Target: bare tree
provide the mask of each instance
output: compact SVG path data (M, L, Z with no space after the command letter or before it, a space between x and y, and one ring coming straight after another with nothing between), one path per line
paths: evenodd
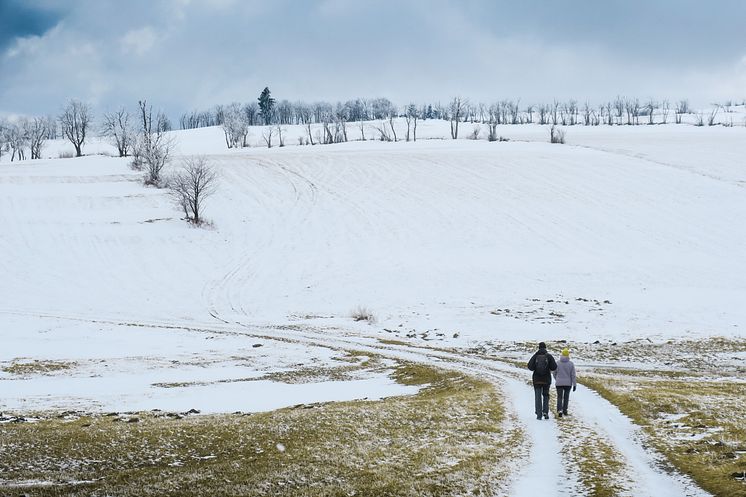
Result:
M30 147L31 155L31 159L41 159L41 151L48 135L48 120L43 117L36 117L31 120L25 122L25 132Z
M667 121L670 110L670 104L668 100L663 100L660 107L661 111L661 120L662 124L667 124Z
M359 99L355 102L357 102L358 108L357 119L362 141L366 141L365 132L365 120L367 120L369 116L369 102L365 99Z
M396 112L394 111L389 114L388 118L388 122L392 132L393 136L393 140L394 142L398 141L396 130L394 124L394 119L396 116Z
M2 159L2 154L6 151L8 146L7 143L7 131L8 123L4 119L0 119L0 159Z
M713 104L713 108L710 113L707 120L708 124L708 126L713 126L715 122L715 119L720 109L721 108L719 104Z
M590 105L587 100L584 104L583 108L583 112L584 124L588 127L591 123L591 116L593 111L592 110Z
M611 126L614 124L614 120L612 110L612 104L610 101L606 103L606 113L608 121L608 125Z
M5 140L11 153L11 163L17 158L19 160L26 160L25 150L29 147L28 126L28 119L22 118L16 122L7 124L5 132Z
M538 106L539 120L539 124L544 125L548 123L548 119L547 117L549 113L549 108L546 104L542 104Z
M346 124L350 120L352 111L351 106L352 105L337 103L334 115L335 129L335 141L336 143L348 141Z
M121 108L115 111L103 115L102 135L110 139L117 149L120 157L125 157L129 155L135 138L133 130L130 121L130 115L125 109Z
M420 116L420 112L419 111L414 103L410 103L406 109L405 115L407 126L406 141L410 141L410 125L412 128L412 141L416 141L417 122Z
M452 139L458 139L458 131L459 123L468 105L468 101L458 96L451 101L449 108L450 126Z
M621 97L617 97L614 102L614 108L616 112L617 124L621 125L623 122L623 116L625 108L625 101Z
M556 100L554 100L550 108L551 116L551 123L556 126L559 122L559 111L560 103Z
M654 124L654 115L655 111L658 107L658 103L651 99L646 105L645 108L649 118L648 122L649 126Z
M634 123L635 125L639 125L639 117L641 113L641 105L639 99L635 98L635 99L631 101L632 114L634 118Z
M260 111L259 106L257 102L252 102L244 106L244 111L247 122L250 127L254 125L259 124Z
M675 112L675 120L676 124L681 124L683 119L683 114L689 113L689 105L687 100L683 99L676 103Z
M82 156L82 148L85 142L88 129L91 124L92 118L90 107L85 103L75 100L70 100L60 116L59 120L63 136L73 144L77 157Z
M263 132L262 137L264 141L268 148L272 148L272 140L274 132L274 128L271 126L267 126Z
M498 140L497 131L497 126L500 120L500 113L499 104L496 103L489 106L488 111L488 141L492 142ZM544 108L540 105L540 119L542 122L544 118L541 112Z
M184 212L186 220L196 225L203 224L202 212L205 200L216 192L217 182L217 174L204 157L198 156L184 159L183 166L181 170L173 175L169 182L169 188L174 199Z
M162 183L162 171L170 160L174 145L173 140L166 134L169 127L167 117L159 111L153 119L152 106L148 105L146 100L138 101L140 121L140 132L137 145L137 153L132 153L135 161L141 160L146 170L145 179L145 184L160 187Z
M312 146L316 144L315 143L313 139L311 123L309 120L306 124L306 129L308 137L308 141Z
M566 105L566 111L568 115L570 125L574 125L577 124L578 108L578 104L577 100L571 99Z
M393 140L392 139L387 130L385 122L381 122L380 125L373 125L374 129L379 132L380 137L380 141L385 141L389 142Z
M278 124L276 127L278 137L279 147L283 147L285 146L283 134L285 130L282 126L282 125Z

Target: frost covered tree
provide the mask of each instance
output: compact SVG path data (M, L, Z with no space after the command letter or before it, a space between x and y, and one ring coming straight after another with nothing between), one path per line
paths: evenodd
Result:
M488 111L488 141L492 142L498 140L497 127L500 121L500 113L499 104L496 103L489 106ZM545 119L540 112L540 118L542 122ZM540 105L540 109L544 109L544 107Z
M146 100L138 101L139 111L139 121L140 128L133 160L133 164L145 169L145 184L160 187L162 183L162 171L170 160L174 145L171 137L167 135L168 121L165 115L161 112L156 113L155 119L153 115L152 106L148 105Z
M205 200L216 192L217 182L217 174L204 157L198 156L184 159L182 168L169 179L169 186L172 197L184 212L186 220L196 225L203 223L202 213Z
M4 119L0 119L0 160L7 149L7 141L6 132L8 124Z
M412 141L416 141L417 122L420 116L419 111L414 103L410 103L405 110L405 116L407 127L406 135L405 135L407 143L410 139L410 128L412 129L411 133Z
M683 119L683 115L690 113L688 100L683 99L677 102L675 109L675 120L676 124L681 124Z
M70 100L65 108L58 118L63 136L73 144L77 158L82 156L82 148L85 142L88 130L92 121L92 114L90 108L86 103L76 100Z
M542 104L538 106L539 122L539 124L544 125L548 123L549 106L545 104Z
M372 115L368 117L376 120L388 118L392 112L395 112L395 106L389 99L385 98L377 98L370 101L370 111Z
M449 107L450 127L450 131L452 139L458 139L458 132L459 122L463 117L468 101L458 96L453 98Z
M226 144L229 148L247 147L247 142L248 130L248 117L246 111L237 103L232 103L224 108L224 116L222 126L224 132Z
M113 112L105 113L103 117L102 131L102 135L110 140L117 149L119 157L128 157L135 138L135 133L132 127L130 114L123 107Z
M283 128L281 124L277 124L276 127L277 135L278 137L279 147L284 147L285 145L284 139L285 137L284 132L285 134L285 129Z
M41 117L35 117L31 120L27 120L24 124L25 130L24 134L25 134L27 138L31 154L31 159L41 159L41 151L49 133L48 127L49 123L47 118Z
M352 109L348 104L337 103L334 114L335 130L335 136L334 140L336 143L348 141L347 132L347 122L351 119Z
M645 106L645 110L648 116L648 124L653 126L654 122L654 115L659 106L658 103L651 99L648 102Z
M271 93L268 87L265 87L258 98L258 103L260 111L261 116L265 125L270 125L272 121L274 111L275 103L275 99L271 97Z
M29 147L28 120L23 118L16 122L10 123L5 127L5 140L11 153L11 162L17 159L20 160L26 160L26 155L25 150Z
M293 114L293 105L287 100L283 100L278 102L276 106L275 114L278 124L283 124L285 125L292 124Z

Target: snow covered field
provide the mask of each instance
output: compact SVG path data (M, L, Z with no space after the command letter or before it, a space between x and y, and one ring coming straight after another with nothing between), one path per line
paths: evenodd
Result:
M23 414L46 410L145 411L259 412L298 404L415 394L419 387L397 383L390 374L397 360L443 360L432 347L471 350L496 342L567 341L581 345L648 339L654 342L715 337L746 339L746 233L743 228L746 211L746 127L696 127L688 125L569 127L566 146L548 144L548 128L535 125L499 127L508 142L446 140L448 122L421 122L416 143L353 142L322 146L295 146L302 129L290 127L285 148L226 150L219 127L175 132L179 155L204 154L220 175L220 187L205 211L213 226L202 229L187 226L165 191L142 186L141 174L128 169L127 160L99 155L0 164L0 339L0 410ZM627 470L644 484L677 495L703 495L690 481L670 480L658 471L640 440L628 441L637 428L612 405L587 391L578 396L595 411L583 421L631 462ZM462 364L468 373L487 373L516 402L530 403L531 391L501 366L485 370ZM344 352L357 348L389 357L372 368ZM360 305L373 311L375 323L353 322L350 312ZM561 436L554 427L527 428L531 440ZM43 156L54 157L68 145L51 142ZM517 475L518 496L536 482ZM308 375L309 380L279 381L277 374ZM109 145L93 142L87 151L111 152ZM574 484L557 483L571 495ZM514 422L528 426L524 412ZM531 459L537 468L548 461Z
M357 142L330 146L244 149L225 153L219 128L176 132L185 153L206 153L221 175L220 190L206 208L215 229L190 230L164 191L143 187L123 159L96 156L5 164L0 169L3 284L0 297L3 310L99 318L209 324L222 320L274 325L312 321L316 326L347 324L350 311L358 305L369 307L379 320L369 331L389 329L402 336L415 334L459 344L485 339L554 339L586 340L744 334L746 286L743 231L746 140L744 128L669 126L570 128L567 146L545 144L546 129L538 126L506 126L505 131L537 142L506 142L421 140L416 143ZM428 121L422 128L442 126L448 123Z

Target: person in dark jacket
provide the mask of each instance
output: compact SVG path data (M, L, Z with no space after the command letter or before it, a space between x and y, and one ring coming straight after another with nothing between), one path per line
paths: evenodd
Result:
M533 371L532 379L535 393L535 413L538 420L544 419L548 419L549 405L549 394L552 381L552 376L551 372L557 370L557 364L552 355L548 353L544 342L539 343L539 349L531 358L528 363L528 369Z

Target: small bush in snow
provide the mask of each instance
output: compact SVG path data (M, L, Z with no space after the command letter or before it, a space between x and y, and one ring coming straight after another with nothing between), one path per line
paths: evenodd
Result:
M472 140L478 140L480 135L481 129L481 128L478 124L476 125L475 125L471 133L468 138Z
M366 307L362 306L358 306L357 308L352 311L351 316L355 321L366 321L370 324L374 324L377 320L371 310Z
M66 159L75 157L75 153L71 151L60 151L58 155L59 158L62 159Z
M550 129L550 143L554 143L565 144L565 131L556 127L554 124Z

